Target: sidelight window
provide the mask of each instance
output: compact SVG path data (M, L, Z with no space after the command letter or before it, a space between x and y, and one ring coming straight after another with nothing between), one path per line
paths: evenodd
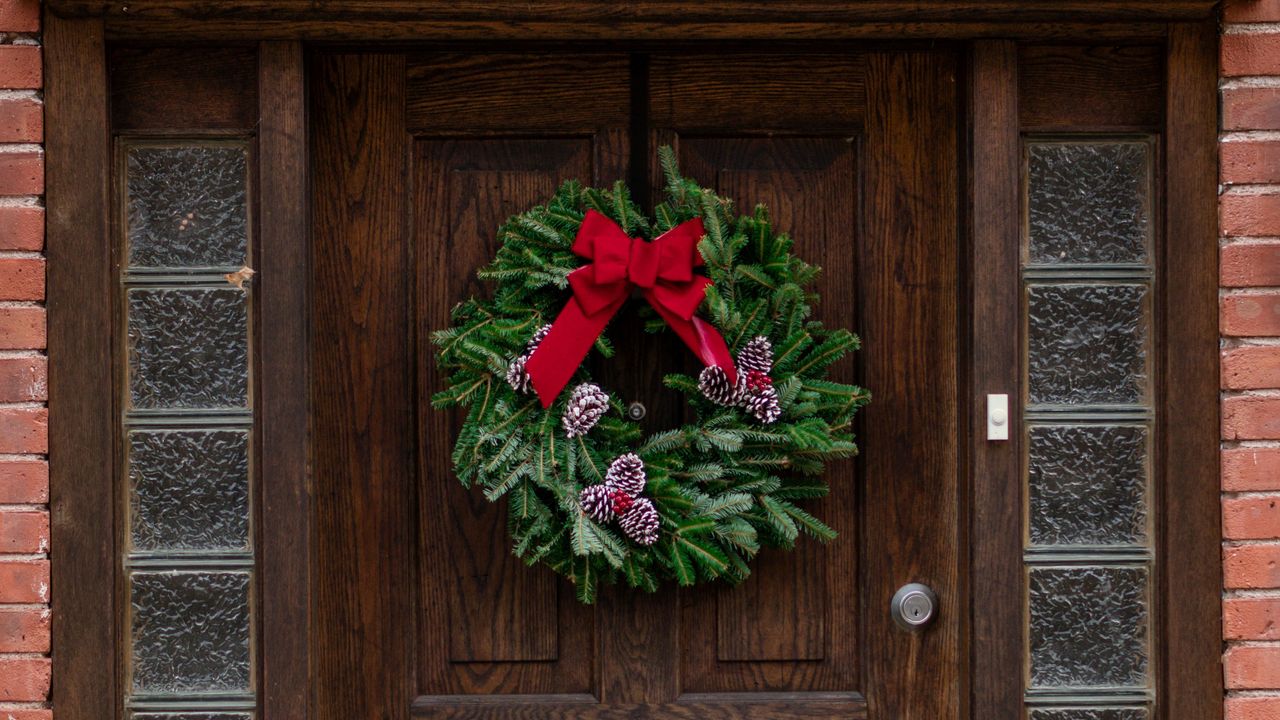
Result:
M1153 242L1152 143L1146 138L1031 138L1024 144L1023 292L1025 327L1024 468L1026 507L1024 534L1026 665L1026 700L1030 720L1147 720L1153 695L1151 482L1153 406L1152 320Z
M171 720L191 717L250 720L255 706L253 497L254 493L252 359L250 285L229 283L249 260L248 143L237 140L190 141L123 141L119 148L122 238L119 313L123 334L121 385L124 536L125 649L123 687L126 715L134 720Z

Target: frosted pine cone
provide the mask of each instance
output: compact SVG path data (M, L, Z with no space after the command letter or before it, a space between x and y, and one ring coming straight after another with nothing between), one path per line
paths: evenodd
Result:
M569 438L585 435L596 425L608 409L609 397L599 386L592 383L584 383L577 386L573 391L562 419L562 424Z
M507 370L506 379L509 385L518 393L527 393L531 386L531 380L526 368L527 361L552 328L549 324L539 328L528 342L524 353L512 360Z
M511 387L518 393L527 393L530 387L531 379L525 367L529 355L521 355L513 360L509 365L506 376L506 380Z
M716 404L727 406L734 406L739 404L744 387L744 379L741 373L738 374L738 380L736 384L730 382L724 369L718 366L711 366L704 369L699 375L699 389L706 398Z
M738 354L737 361L738 368L744 372L755 371L766 374L771 372L773 361L773 350L770 341L764 336L756 336L746 344Z
M585 488L580 492L579 504L584 513L597 523L606 523L614 518L613 504L609 489L603 485L593 485Z
M652 545L658 540L659 516L650 499L640 497L635 499L633 504L622 516L619 522L619 526L625 535L639 545L648 546Z
M646 475L643 462L638 455L631 453L626 453L615 459L611 464L606 474L606 483L609 487L618 489L632 496L639 495L644 489L646 482Z
M778 396L775 388L770 385L760 391L750 393L744 398L743 407L760 422L766 424L771 424L779 418L781 411Z
M545 324L538 329L526 345L525 356L531 355L550 332L552 326L549 324Z

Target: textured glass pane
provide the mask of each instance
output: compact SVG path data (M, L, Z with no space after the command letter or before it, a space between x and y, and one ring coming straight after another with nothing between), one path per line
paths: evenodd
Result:
M249 606L250 577L247 571L172 572L140 571L133 574L131 583L132 649L131 689L134 693L179 695L204 692L250 692L250 635Z
M1029 570L1030 635L1030 683L1033 688L1146 687L1148 671L1148 616L1147 569L1137 567L1110 567L1076 568L1034 567Z
M175 550L247 550L249 546L249 435L247 430L134 430L128 436L131 531L133 549L138 551Z
M1150 216L1149 145L1138 142L1059 143L1032 143L1028 147L1028 213L1029 255L1031 264L1078 263L1145 263L1151 223Z
M133 147L128 152L128 246L129 264L134 267L241 266L247 257L246 153L242 147L216 146L186 146L182 147Z
M130 396L135 409L247 407L248 371L248 322L246 296L242 290L227 288L164 289L140 288L128 290L128 335Z
M252 712L136 712L131 714L132 720L252 720L253 716Z
M1028 286L1029 399L1032 404L1139 404L1147 399L1148 290L1146 286L1133 284L1046 284Z
M1148 708L1117 708L1091 707L1089 708L1039 708L1031 710L1029 714L1029 720L1149 720L1150 714Z
M1031 545L1142 545L1147 539L1147 474L1148 430L1141 426L1042 425L1030 428L1028 444L1030 537Z

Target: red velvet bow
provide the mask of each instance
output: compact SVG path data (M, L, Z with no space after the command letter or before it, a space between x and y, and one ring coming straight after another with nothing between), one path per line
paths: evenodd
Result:
M700 218L684 222L651 242L628 237L622 228L605 216L593 210L588 210L575 238L573 252L592 261L571 273L568 278L573 294L525 366L544 407L549 407L576 371L596 339L628 297L633 287L639 287L644 297L706 366L722 366L731 382L736 382L736 371L726 343L713 326L694 315L711 280L692 271L704 263L696 246L704 232Z

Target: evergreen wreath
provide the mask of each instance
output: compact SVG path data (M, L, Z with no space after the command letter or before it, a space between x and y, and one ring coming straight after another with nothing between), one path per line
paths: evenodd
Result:
M547 203L510 218L498 231L502 244L492 264L477 275L498 285L492 300L470 298L452 309L452 327L432 334L447 387L432 397L436 408L467 408L453 455L456 473L465 487L480 486L490 502L507 499L514 553L528 564L544 563L573 582L580 602L593 603L599 585L621 582L651 592L670 579L681 585L720 578L736 584L750 575L749 561L763 547L792 548L802 532L827 542L836 532L796 503L829 493L822 471L828 461L855 455L852 416L870 397L862 388L826 379L830 365L860 344L848 329L828 329L810 317L817 296L808 290L820 269L792 255L789 236L774 231L764 206L737 217L730 202L680 175L670 147L659 151L668 197L655 208L653 224L640 212L621 181L606 191L567 181ZM721 334L738 367L709 366L698 375L669 374L664 384L686 395L695 418L691 424L647 435L618 402L577 366L568 389L539 401L526 367L569 298L570 274L585 264L574 248L581 226L595 212L615 223L627 236L653 238L699 218L705 233L696 247L710 282L697 312ZM665 319L645 304L647 332L667 329ZM605 358L616 350L602 332L590 346Z

